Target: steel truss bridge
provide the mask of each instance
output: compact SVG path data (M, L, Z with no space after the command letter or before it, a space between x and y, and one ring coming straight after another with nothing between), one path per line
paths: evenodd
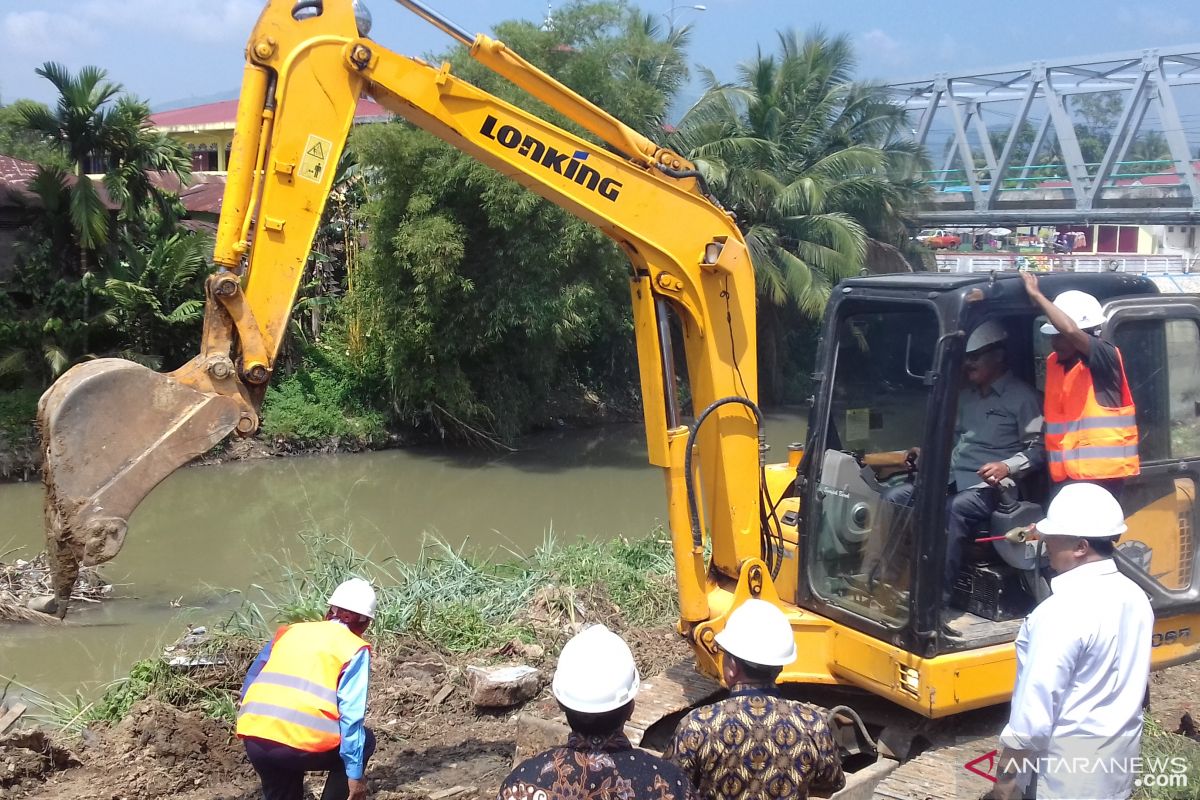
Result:
M924 175L934 194L918 214L924 224L971 225L1108 222L1200 224L1200 165L1180 117L1181 88L1200 84L1200 45L1175 48L1163 48L1066 61L1039 61L1023 66L963 75L937 74L933 78L889 85L890 94L909 110L913 137L926 150L934 169ZM1100 162L1086 162L1080 143L1078 115L1073 106L1081 96L1111 93L1121 98L1121 109ZM1153 130L1163 138L1170 156L1154 161L1130 159L1130 151L1139 135ZM931 141L931 131L944 131L947 124L950 132L946 141ZM1194 116L1200 105L1184 105Z

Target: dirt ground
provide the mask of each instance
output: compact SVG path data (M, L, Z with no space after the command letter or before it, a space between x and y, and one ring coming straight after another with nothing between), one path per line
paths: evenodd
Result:
M127 800L168 797L183 800L253 800L258 796L258 783L229 727L194 712L186 712L150 699L139 704L128 718L114 727L97 726L74 742L55 742L40 734L0 737L0 798L31 800ZM463 667L470 659L450 659L419 649L401 649L376 659L373 669L368 723L377 734L378 747L367 774L372 797L378 800L462 800L493 797L510 768L514 745L516 712L488 713L476 711L467 698ZM1168 730L1176 729L1185 710L1200 718L1200 662L1156 673L1152 678L1151 714ZM645 676L652 676L688 653L667 627L626 632ZM525 651L523 660L540 667L547 683L553 664L552 656ZM548 685L532 704L550 707ZM310 784L313 798L320 795L316 778ZM504 659L505 652L494 652L489 660Z
M260 796L258 782L229 726L203 716L199 711L183 711L155 699L136 704L130 716L116 726L92 726L79 741L57 741L40 734L0 737L0 797L33 800L130 800L168 797L183 800L252 800ZM464 664L503 661L510 653L504 650L469 659L446 658L426 650L401 648L373 659L368 724L375 732L378 744L367 774L372 797L378 800L464 800L493 797L511 767L518 710L499 713L480 712L468 701ZM652 676L688 654L686 648L668 627L624 632L644 675ZM530 704L552 708L548 687L554 659L542 652L521 647L520 660L542 669L544 689ZM310 784L313 797L319 797L321 781L315 777Z

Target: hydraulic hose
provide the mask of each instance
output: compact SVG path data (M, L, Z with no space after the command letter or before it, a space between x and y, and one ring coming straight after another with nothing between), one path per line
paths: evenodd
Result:
M714 401L700 414L687 439L685 457L685 479L690 525L694 546L698 549L703 547L703 536L700 525L692 465L692 455L696 437L703 424L712 412L722 406L736 403L747 407L754 413L758 433L760 470L765 464L766 443L762 412L757 404L747 398L739 396L729 396Z
M711 202L722 210L726 210L724 208L710 190L706 180L702 174L697 170L677 170L661 164L656 164L659 170L670 177L678 179L692 178L696 179L702 194Z

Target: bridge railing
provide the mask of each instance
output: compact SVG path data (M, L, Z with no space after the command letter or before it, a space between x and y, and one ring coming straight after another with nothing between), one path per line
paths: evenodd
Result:
M1085 273L1117 272L1150 276L1161 275L1187 275L1192 273L1193 262L1180 255L1145 255L1125 254L1101 255L997 254L977 255L965 254L939 254L935 256L938 271L950 273L979 273L1027 270L1040 271L1065 271Z
M1013 165L1006 168L1001 190L1037 189L1039 184L1047 182L1070 182L1066 163L1048 163L1030 166ZM1102 185L1106 187L1116 187L1139 178L1171 176L1181 180L1180 172L1172 167L1173 161L1165 159L1118 161ZM970 192L966 171L961 168L920 171L916 176L936 192ZM1089 180L1094 180L1101 163L1088 161L1085 165L1089 170ZM990 183L980 183L979 190L986 192L991 190ZM976 167L977 174L987 174L986 167Z

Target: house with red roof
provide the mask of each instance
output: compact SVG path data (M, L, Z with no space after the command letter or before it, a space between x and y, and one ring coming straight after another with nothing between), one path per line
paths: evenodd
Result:
M184 144L192 154L192 168L194 173L225 172L235 126L238 100L229 100L154 113L150 116L155 129L166 133ZM386 121L393 116L385 109L370 99L359 99L354 120L355 124Z

